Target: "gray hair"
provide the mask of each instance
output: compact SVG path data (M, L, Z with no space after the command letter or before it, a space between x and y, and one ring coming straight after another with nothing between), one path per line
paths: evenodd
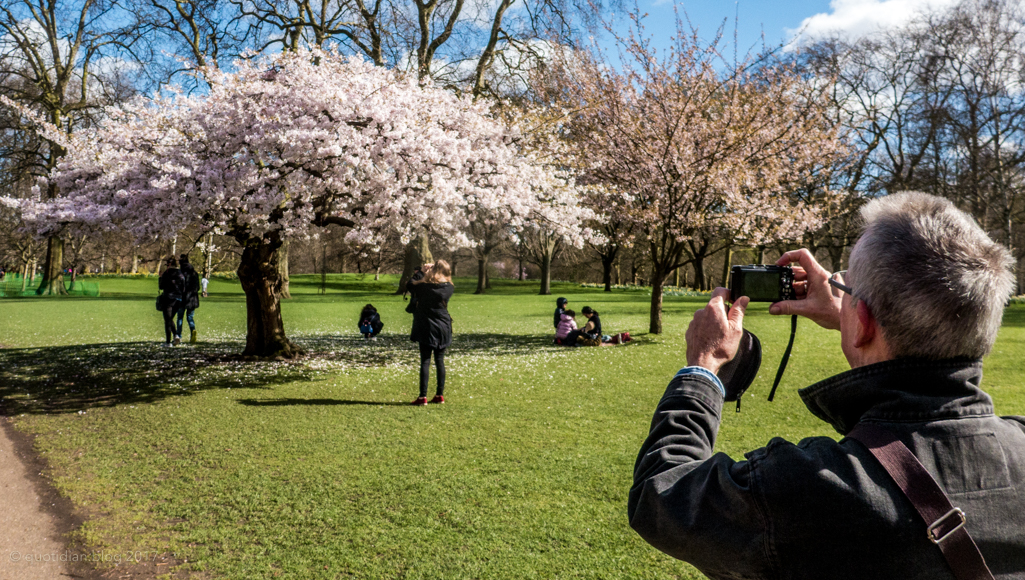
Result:
M861 211L865 229L851 258L849 277L857 298L866 302L880 326L882 334L895 357L917 357L936 359L960 357L981 358L990 351L1001 323L1003 309L1014 288L1013 259L1007 248L994 242L976 222L946 199L918 192L903 192L871 200Z

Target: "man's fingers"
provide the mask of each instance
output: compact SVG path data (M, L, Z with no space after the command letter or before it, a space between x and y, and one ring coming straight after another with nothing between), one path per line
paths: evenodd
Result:
M745 296L740 298L734 302L728 314L728 318L731 324L735 324L738 328L742 327L744 316L746 312L746 308L749 303L749 298Z
M823 269L811 253L806 249L802 249L790 251L785 253L777 260L776 265L783 266L796 262L807 272L818 271Z

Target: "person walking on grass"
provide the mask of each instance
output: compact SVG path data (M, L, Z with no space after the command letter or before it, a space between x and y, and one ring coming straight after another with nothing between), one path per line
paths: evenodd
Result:
M187 254L181 254L179 262L179 268L184 278L184 288L182 298L177 313L176 335L180 341L183 328L183 317L187 319L190 330L190 343L195 344L197 340L197 333L194 320L194 311L199 305L200 282L198 274L190 262Z
M185 279L174 256L166 260L166 269L159 279L159 288L162 292L159 299L160 309L163 315L165 332L165 347L176 346L180 343L180 335L176 333L176 328L173 317L180 307L185 289Z
M445 352L452 341L452 320L447 309L447 305L454 291L454 286L451 281L451 267L445 260L439 260L434 264L424 264L423 269L424 275L421 279L411 280L407 283L407 289L416 305L413 315L413 322L410 340L419 344L420 356L419 395L411 405L426 405L430 365L432 354L435 360L437 375L437 392L431 403L444 403L445 371L444 360Z

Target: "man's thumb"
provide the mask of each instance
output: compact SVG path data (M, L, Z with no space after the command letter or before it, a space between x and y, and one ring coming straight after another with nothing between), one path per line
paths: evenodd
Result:
M771 315L785 315L798 314L796 306L797 301L789 300L785 300L771 304L769 311Z
M734 323L739 326L742 326L743 320L749 301L749 297L743 296L734 302L728 314L728 318L731 323Z

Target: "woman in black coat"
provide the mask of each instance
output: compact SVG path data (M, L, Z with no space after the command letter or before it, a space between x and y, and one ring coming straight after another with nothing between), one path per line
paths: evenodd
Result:
M178 264L174 257L167 259L165 272L159 277L159 288L162 292L160 299L160 304L164 319L165 333L166 338L165 345L169 347L180 343L180 336L176 334L176 325L174 321L174 316L182 304L182 300L185 288L185 278L178 268Z
M431 355L434 356L437 374L437 393L430 403L444 403L445 370L444 363L445 351L452 341L452 321L447 309L447 304L454 291L454 287L451 281L451 266L442 259L436 263L424 265L424 277L417 279L411 279L407 284L407 288L416 304L410 339L420 345L420 370L419 397L413 401L412 405L426 405Z

